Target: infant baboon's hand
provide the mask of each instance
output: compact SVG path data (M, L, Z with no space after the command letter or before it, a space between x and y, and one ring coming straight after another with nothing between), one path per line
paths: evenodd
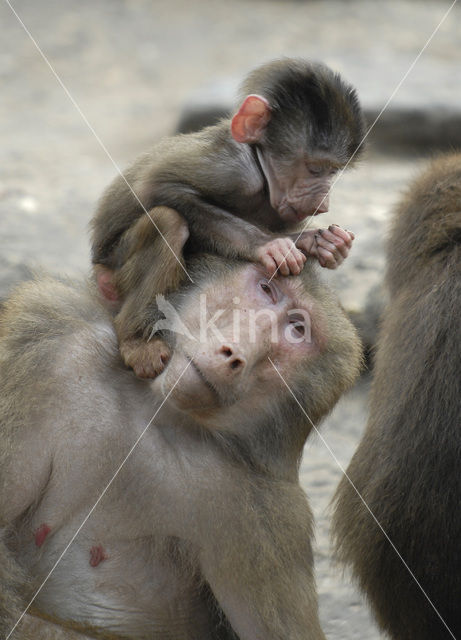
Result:
M299 274L303 268L306 260L306 256L297 247L291 238L285 237L271 240L257 249L256 254L257 261L261 263L265 268L270 276L274 275L278 269L282 275L286 276Z
M353 233L343 229L334 223L327 229L318 229L314 231L305 233L313 234L314 241L311 245L309 253L317 258L321 266L331 269L336 269L344 260L348 255L355 237ZM298 241L296 246L300 246Z
M317 251L315 235L318 233L318 230L312 230L304 231L298 234L291 234L290 238L291 237L295 243L298 249L299 249L307 256L313 256L317 257Z

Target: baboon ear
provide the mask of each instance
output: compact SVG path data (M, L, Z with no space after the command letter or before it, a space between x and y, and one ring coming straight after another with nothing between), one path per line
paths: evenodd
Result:
M231 132L234 139L240 143L253 143L259 140L270 119L270 107L268 102L264 97L254 94L247 96L237 112L234 116L231 123Z

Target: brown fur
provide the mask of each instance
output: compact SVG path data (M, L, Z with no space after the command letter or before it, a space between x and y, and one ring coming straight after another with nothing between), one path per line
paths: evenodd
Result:
M146 301L154 301L157 294L165 294L177 289L186 277L185 264L182 254L182 250L188 234L184 220L174 210L163 207L158 207L150 212L150 217L143 215L123 236L117 255L120 266L116 271L114 283L123 301L123 307L115 322L118 327L118 334L121 339L140 334L148 323L148 318L140 318L135 304L140 298ZM156 265L156 268L146 268L146 265Z
M23 612L27 603L27 599L31 592L30 578L15 560L7 546L4 540L7 530L0 531L0 630L5 633L10 631L10 629ZM34 636L27 632L27 625L21 622L18 628L21 633L21 640L33 640Z
M388 246L387 284L390 297L379 339L371 398L370 416L365 434L347 470L347 474L455 636L461 638L461 554L459 542L461 533L461 483L459 469L461 446L461 153L437 158L412 185L396 211ZM367 596L379 625L395 640L448 640L451 636L360 500L347 479L343 478L337 491L334 532L340 559L351 567L360 587Z
M124 640L119 636L112 634L107 634L99 630L89 628L71 621L64 626L62 626L61 622L50 616L46 616L31 607L31 615L27 614L24 620L24 628L32 640L89 640L89 638L94 638L100 640Z
M159 294L167 294L177 289L186 276L185 265L182 250L188 236L187 226L182 218L174 210L163 207L156 207L147 215L141 216L135 224L124 233L117 251L117 262L119 266L114 275L114 284L122 301L121 309L115 318L114 324L117 332L122 357L127 365L134 368L137 374L147 378L160 373L169 357L170 351L165 342L156 335L148 342L150 328L155 318L155 297Z

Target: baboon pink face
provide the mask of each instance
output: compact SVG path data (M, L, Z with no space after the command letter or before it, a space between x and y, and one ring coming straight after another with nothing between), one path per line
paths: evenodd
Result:
M269 280L262 269L254 265L247 265L230 273L227 278L219 278L187 298L187 303L180 311L181 320L189 335L178 335L174 354L161 380L164 393L171 391L171 399L180 409L200 415L230 407L238 401L240 409L246 405L254 410L267 404L271 394L279 394L286 391L277 369L288 383L302 362L320 353L322 339L319 331L318 312L315 301L307 295L299 278L276 278ZM174 386L181 374L179 382Z
M332 160L326 156L322 157L309 158L300 151L286 162L276 156L264 151L258 151L259 160L268 184L270 200L272 207L277 210L282 220L287 224L294 224L303 220L310 215L316 215L327 212L329 208L329 193L333 179L340 167Z
M305 148L299 142L305 135L305 126L300 127L292 141L292 145L287 152L287 140L291 138L294 130L293 123L286 124L285 144L277 146L271 150L265 139L266 134L272 118L272 110L268 100L261 95L251 94L246 97L231 122L231 132L235 140L240 143L254 144L262 172L266 180L271 205L278 213L282 221L288 225L297 223L309 216L327 212L329 207L329 193L333 177L347 162L333 153L307 150L312 146L305 140Z

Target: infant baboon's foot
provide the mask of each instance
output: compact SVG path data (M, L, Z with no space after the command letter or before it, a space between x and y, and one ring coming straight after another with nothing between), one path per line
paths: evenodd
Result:
M124 341L120 344L120 353L126 365L134 370L134 373L141 378L154 378L160 374L164 369L170 357L170 350L167 344L161 338L155 337L148 342L140 339L132 339Z

